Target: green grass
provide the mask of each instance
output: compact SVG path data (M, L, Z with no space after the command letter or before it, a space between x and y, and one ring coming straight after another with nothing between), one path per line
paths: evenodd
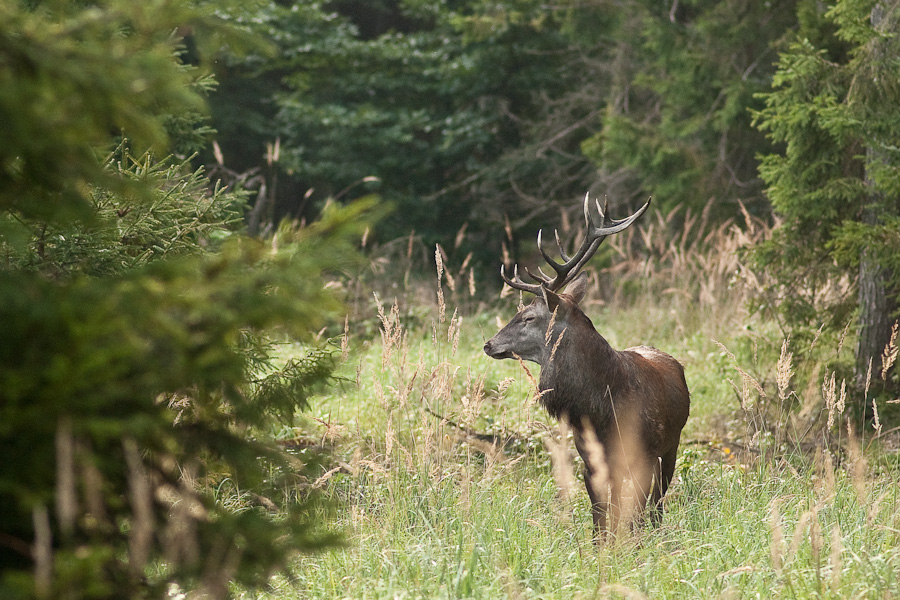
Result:
M883 598L900 596L900 471L896 452L847 434L844 427L823 428L825 404L818 378L832 357L794 349L802 375L790 382L789 413L782 411L775 380L781 335L743 313L741 302L719 302L713 316L708 305L676 294L659 301L587 308L598 329L617 348L648 342L677 356L685 365L693 402L662 527L624 534L611 543L593 544L587 495L579 478L570 489L555 473L547 446L558 434L557 425L534 400L534 384L518 362L489 360L480 347L496 331L498 314L488 311L462 321L439 321L436 306L431 317L408 330L399 315L384 307L381 339L357 335L351 325L347 358L340 369L344 382L317 401L294 434L324 444L333 455L332 466L316 484L332 502L333 512L321 515L345 536L345 546L298 560L291 580L276 579L267 598ZM513 437L504 449L490 449L436 414L472 431ZM569 442L571 472L580 478L580 463ZM742 372L767 393L763 399L752 384L742 392ZM533 378L540 368L528 365Z

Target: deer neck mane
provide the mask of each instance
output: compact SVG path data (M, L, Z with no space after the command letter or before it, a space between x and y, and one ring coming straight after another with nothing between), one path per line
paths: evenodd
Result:
M579 423L582 417L588 415L599 416L611 412L615 394L620 393L628 386L627 366L620 355L596 330L588 317L579 311L560 335L556 333L550 341L547 359L542 363L539 386L542 404L555 419L565 415L572 423ZM609 393L597 393L602 390Z

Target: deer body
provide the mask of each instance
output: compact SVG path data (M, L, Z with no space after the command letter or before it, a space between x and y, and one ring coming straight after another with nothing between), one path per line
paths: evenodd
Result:
M499 332L485 344L484 351L493 358L520 358L541 364L539 387L542 403L552 417L566 420L573 429L575 445L585 464L585 482L591 501L595 532L615 531L622 516L640 516L645 505L650 504L652 522L658 523L662 515L662 500L673 475L681 431L688 417L689 395L682 366L672 356L645 345L617 351L600 335L578 305L586 292L586 278L567 271L554 282L545 277L536 277L542 284L526 284L518 278L504 279L514 287L537 294L535 300L523 309ZM584 263L590 255L568 259L560 249L566 262L563 266L551 261L557 273L570 264ZM586 238L584 245L600 246L595 236ZM611 228L595 228L603 238ZM564 294L555 289L569 283ZM624 222L612 222L614 227Z

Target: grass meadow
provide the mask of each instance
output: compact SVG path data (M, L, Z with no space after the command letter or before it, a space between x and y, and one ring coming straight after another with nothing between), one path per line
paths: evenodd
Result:
M889 400L876 395L880 374L873 374L866 402L876 398L877 421L860 422L851 408L862 403L844 378L852 358L852 329L793 342L766 315L747 312L747 297L766 286L742 268L740 251L769 230L747 217L741 228L728 223L708 232L701 217L687 216L681 239L666 238L663 216L610 240L592 275L592 288L584 307L600 333L618 350L645 342L668 352L683 362L693 401L662 526L623 533L607 543L593 544L589 504L581 479L581 463L568 436L536 401L537 365L490 360L480 348L516 310L517 292L488 304L475 304L466 266L440 257L430 283L411 284L402 269L413 253L402 254L377 276L379 292L360 301L341 339L340 383L321 397L284 438L327 449L330 459L313 485L328 501L321 518L344 535L344 546L298 559L291 579L275 579L264 598L566 598L900 598L900 465Z

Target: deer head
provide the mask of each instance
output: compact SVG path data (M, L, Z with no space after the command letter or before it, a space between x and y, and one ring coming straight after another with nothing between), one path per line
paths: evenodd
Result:
M512 279L507 276L505 266L501 264L501 277L512 288L535 294L535 300L517 313L513 319L484 346L485 353L496 359L517 357L544 365L561 333L576 314L585 319L578 306L586 291L587 276L579 271L593 255L606 237L624 230L637 220L649 206L650 200L631 216L621 220L613 220L608 217L608 205L605 211L595 199L595 203L600 219L595 224L590 213L590 199L586 193L583 206L586 229L585 237L577 251L571 256L567 255L560 240L558 232L554 231L557 246L562 262L557 262L545 251L542 241L542 231L538 233L537 240L538 250L555 273L552 277L539 268L535 274L526 267L525 272L535 283L524 282L515 266Z

